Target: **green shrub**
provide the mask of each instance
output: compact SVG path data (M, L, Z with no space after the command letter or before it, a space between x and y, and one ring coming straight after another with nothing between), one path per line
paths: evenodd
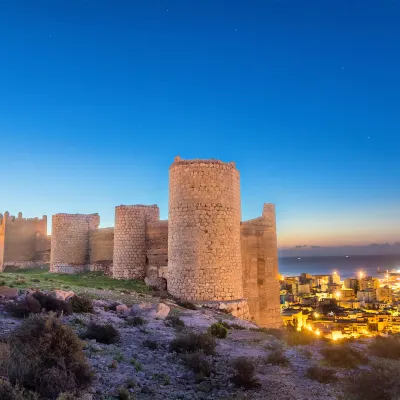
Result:
M276 365L287 366L291 363L285 354L282 349L275 349L270 352L266 358L266 363Z
M226 338L226 337L228 333L228 329L222 324L218 322L213 324L210 327L210 332L212 336L222 339Z
M7 303L5 307L6 311L11 315L18 318L22 318L26 317L30 314L36 314L41 312L41 306L39 302L35 298L30 295L26 295L25 298L14 302Z
M373 341L368 347L370 354L374 356L396 360L400 360L400 338L396 336L387 337L383 337L377 336Z
M198 333L190 332L185 334L177 336L170 344L170 351L173 352L174 351L178 353L193 353L199 351L203 351L205 354L210 355L214 354L215 350L216 344L214 337L209 334L203 333Z
M400 391L400 363L397 361L386 359L382 359L373 363L370 369L360 369L358 373L354 374L344 381L343 387L346 400L398 400Z
M69 302L71 306L74 313L93 313L94 311L91 299L84 296L76 296L76 295L71 298Z
M126 323L130 326L141 326L146 324L147 322L145 319L139 316L134 316L134 317L127 319Z
M142 371L143 368L141 363L134 358L132 358L130 362L135 368L135 369L137 372Z
M44 309L47 311L52 311L58 314L70 315L72 313L72 309L70 305L66 302L58 299L50 295L40 292L36 292L31 295L40 303L42 309Z
M1 360L1 368L5 370L11 383L21 385L24 389L34 391L44 398L49 399L56 399L59 394L65 392L73 392L86 388L92 382L92 376L83 352L83 344L73 331L67 326L62 324L57 318L40 315L31 316L14 330L8 339L9 353L6 359Z
M202 352L194 352L196 353L185 354L181 354L181 358L186 367L193 371L196 375L196 379L197 381L201 380L210 376L213 371L212 367L209 362L205 356Z
M233 383L237 386L242 387L245 389L250 389L255 388L261 386L255 374L255 368L251 359L244 357L240 357L233 361L232 366L234 368L235 372L231 379Z
M193 303L189 301L179 300L177 301L177 305L178 305L184 308L192 310L197 310L197 306Z
M134 394L132 394L125 388L120 388L118 394L119 399L122 400L129 400L134 399Z
M93 322L89 324L83 338L91 339L95 339L98 343L110 344L119 342L120 338L119 332L110 324L103 325L94 323Z
M162 374L155 373L157 374L153 374L152 378L160 382L165 386L170 385L170 378L168 374L166 374L160 373Z
M338 379L334 370L329 368L326 368L315 365L308 368L306 375L309 379L315 380L321 383L329 383L337 381Z
M184 321L177 316L169 315L165 318L164 323L165 325L179 329L181 329L185 327L185 325Z
M333 344L321 349L321 353L324 357L324 360L330 365L334 367L349 368L354 368L361 364L367 364L369 360L366 356L359 351L351 347L346 345L337 344Z

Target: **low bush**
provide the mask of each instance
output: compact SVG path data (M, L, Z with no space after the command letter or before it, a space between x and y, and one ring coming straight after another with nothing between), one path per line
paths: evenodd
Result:
M260 332L262 332L275 337L276 338L280 340L282 340L284 339L286 335L286 331L282 329L272 328L256 328L258 329L251 329Z
M177 301L177 305L178 305L184 308L192 310L197 310L197 308L195 304L189 301Z
M159 343L153 340L147 339L143 341L143 346L149 348L151 350L157 350L159 347Z
M61 314L68 315L72 314L72 309L71 305L64 301L56 298L48 294L45 294L41 292L36 292L31 295L40 303L42 309L44 309L47 311L52 311L58 313L56 314Z
M127 319L126 324L130 326L141 326L146 324L147 322L145 319L139 316L134 316L134 317Z
M26 295L25 298L14 302L7 303L5 307L6 311L11 315L18 318L22 318L26 317L30 314L36 314L41 312L41 306L39 302L35 298L30 295Z
M271 351L268 355L265 360L266 363L276 365L284 366L288 366L290 363L289 359L287 357L282 349L276 349Z
M18 384L26 390L34 391L41 397L48 399L56 399L59 394L65 392L76 392L89 386L92 380L92 376L83 352L83 344L73 331L67 326L62 324L57 318L40 315L31 316L14 330L8 339L9 353L7 358L0 361L1 369L7 372L8 378L12 384Z
M321 353L324 357L325 362L334 367L349 368L354 368L362 364L367 364L369 360L366 356L359 351L355 349L350 346L338 344L333 344L321 349Z
M229 326L228 330L229 329L242 330L246 330L246 328L236 323L234 323L228 324L226 322L224 326Z
M129 400L134 399L134 395L129 392L130 391L125 388L120 388L118 392L118 398L121 400Z
M371 355L379 357L397 360L400 360L400 339L398 336L384 337L377 336L369 346L368 349Z
M307 371L306 376L311 379L317 381L321 383L329 383L336 382L338 379L336 375L335 370L329 368L321 367L316 365L308 368Z
M173 352L174 351L178 353L194 353L198 351L203 351L205 354L210 355L214 354L215 350L216 344L214 337L207 333L198 333L190 332L185 334L177 336L170 344L170 351Z
M227 334L228 334L228 330L222 323L218 322L211 325L209 331L212 336L222 339L226 338Z
M110 344L119 342L120 338L120 335L117 329L114 328L111 324L107 324L103 325L94 323L93 322L88 325L86 332L84 334L84 338L91 339L95 339L98 343Z
M242 387L245 389L250 389L255 388L261 386L255 374L255 368L251 359L244 357L240 357L233 361L232 366L234 368L235 372L231 379L233 383L237 386Z
M134 358L132 358L130 362L135 368L136 372L142 371L143 368L141 363Z
M196 375L196 379L197 381L201 380L210 376L213 371L212 367L209 362L205 356L202 352L196 352L189 354L181 354L181 358L186 367L193 371Z
M185 327L185 324L183 320L177 316L169 315L168 315L164 321L164 324L167 326L173 327L179 329L181 329Z
M91 299L84 296L76 296L76 295L71 298L69 302L74 313L93 313L94 311L92 301Z
M0 399L3 400L39 400L39 399L38 395L31 392L26 391L17 387L13 387L10 383L0 378Z
M400 364L398 361L381 359L381 360L373 363L370 369L362 369L357 374L353 375L346 380L344 382L343 388L346 400L398 400L400 391Z

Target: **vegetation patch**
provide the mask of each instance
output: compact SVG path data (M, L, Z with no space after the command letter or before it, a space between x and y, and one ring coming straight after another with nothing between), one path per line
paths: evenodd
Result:
M89 386L92 380L92 375L84 356L82 342L68 326L62 324L57 318L40 315L30 317L14 330L8 338L8 355L0 361L0 368L12 384L18 384L26 390L35 392L41 397L48 399L56 399L59 394L65 392L76 392Z
M321 349L321 353L324 357L324 361L330 365L334 367L349 368L354 368L362 364L368 364L368 357L363 354L359 351L347 345L333 344Z
M13 302L7 303L5 307L6 311L11 315L18 318L23 318L28 316L31 314L37 314L41 312L41 306L39 302L35 298L30 295L26 295L23 299Z
M76 295L71 298L69 302L71 306L74 313L93 313L94 311L93 307L92 300L85 296L78 296Z
M70 305L66 302L58 299L48 294L40 292L34 292L31 297L35 298L40 304L41 308L47 311L51 311L55 312L59 315L61 314L68 315L72 314L72 309Z
M188 333L180 335L173 340L170 344L170 351L178 353L194 353L199 351L203 351L206 355L213 355L215 352L216 342L213 336L207 333L202 333L188 332Z
M197 310L197 306L193 303L189 301L184 301L178 300L177 303L177 305L181 306L181 307L192 310Z
M338 379L335 370L315 365L310 367L307 370L306 376L310 379L315 380L321 383L329 383L336 382Z
M365 369L361 370L356 374L348 378L344 383L345 400L397 400L400 392L400 364L398 361L390 360L380 360L372 364L370 369Z
M221 339L227 338L226 337L228 333L228 330L222 323L218 322L213 324L212 324L209 329L210 334L215 337Z
M371 355L379 357L397 360L400 360L400 338L396 336L387 337L383 337L377 336L373 341L368 348Z
M284 337L288 345L292 346L303 345L307 345L315 342L316 340L316 336L311 332L307 330L298 331L296 330L288 330L285 332L283 332Z
M255 374L255 368L251 359L246 357L240 357L233 361L232 366L235 372L231 379L234 384L239 387L243 387L245 389L250 389L255 388L260 386L260 383L257 378Z
M165 318L164 323L167 326L173 327L177 329L183 329L185 326L185 324L183 320L177 316L171 315L169 315Z
M282 349L275 349L269 353L265 360L267 364L271 364L275 365L286 366L290 365L290 361L289 360Z
M120 335L117 329L114 328L111 324L107 324L103 325L94 323L93 322L88 325L86 332L84 334L84 338L91 339L95 339L98 343L110 344L119 342L120 338Z
M193 371L196 375L196 380L199 381L210 376L213 371L213 369L211 365L205 356L204 353L199 351L194 353L186 354L181 354L181 358L186 367Z
M136 317L129 318L127 319L126 324L130 326L142 326L146 324L147 322L145 319L139 316L134 316Z

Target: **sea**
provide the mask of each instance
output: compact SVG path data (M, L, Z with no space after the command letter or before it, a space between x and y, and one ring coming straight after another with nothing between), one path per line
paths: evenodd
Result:
M285 276L297 276L303 273L308 273L312 275L319 274L331 274L335 271L343 278L356 277L362 271L367 276L373 276L379 278L383 278L386 270L393 271L400 270L400 255L369 255L367 256L349 256L311 257L283 257L279 258L279 273ZM378 269L382 272L378 274Z

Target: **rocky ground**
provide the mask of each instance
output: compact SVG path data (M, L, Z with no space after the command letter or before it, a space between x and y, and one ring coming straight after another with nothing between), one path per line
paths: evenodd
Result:
M340 398L340 384L321 384L306 377L306 369L320 358L317 344L305 346L290 347L267 333L257 330L255 325L234 318L218 311L207 309L190 310L179 306L173 301L168 299L163 300L151 297L142 299L140 306L126 307L122 305L115 311L107 310L112 301L99 299L94 301L94 313L75 314L61 317L63 322L79 334L84 331L90 322L105 324L111 323L120 333L120 342L113 344L104 344L91 340L85 340L85 354L94 372L96 378L90 392L93 399L119 399L119 389L124 387L138 399L242 399L297 400L316 399L332 400ZM206 332L209 326L220 320L243 327L245 329L229 329L226 339L217 339L216 355L208 357L214 371L209 378L198 379L194 373L184 365L179 355L169 350L169 344L177 336L189 330L197 332ZM248 357L256 367L256 374L261 386L255 389L246 390L236 386L230 381L234 371L231 365L233 360L242 356ZM269 353L278 346L283 349L290 362L288 366L271 365L266 360ZM21 320L9 316L4 310L0 308L0 334L9 333ZM165 319L168 314L178 316L186 325L182 330L169 326ZM130 326L128 322L132 315L141 315L145 323L139 326Z

